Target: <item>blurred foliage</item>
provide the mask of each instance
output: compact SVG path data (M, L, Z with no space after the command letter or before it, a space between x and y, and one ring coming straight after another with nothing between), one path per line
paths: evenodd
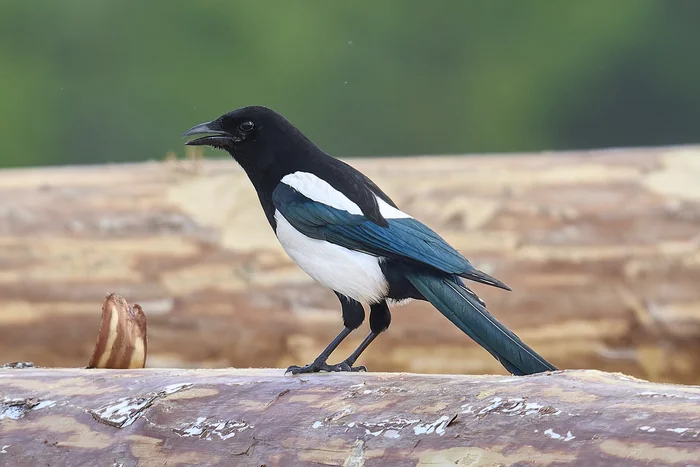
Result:
M231 1L3 0L0 4L0 130L2 137L1 166L119 161L161 158L169 149L182 153L182 130L242 105L263 104L280 111L327 151L338 156L518 151L699 142L700 110L700 0L619 0L553 1L460 0L304 1Z

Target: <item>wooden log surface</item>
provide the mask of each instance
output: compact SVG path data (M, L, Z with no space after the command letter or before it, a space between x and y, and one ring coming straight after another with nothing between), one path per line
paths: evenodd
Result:
M31 466L117 465L146 467L191 465L252 466L383 466L496 465L643 466L696 466L700 460L700 387L651 383L618 374L579 370L523 377L424 375L394 373L320 374L302 377L283 376L283 370L124 370L26 369L0 371L0 465Z
M85 366L91 353L100 321L100 302L112 291L143 307L149 322L149 366L279 367L310 362L342 327L336 296L311 280L284 255L263 215L252 187L233 160L152 162L139 164L7 170L0 172L0 361L31 360L42 366ZM407 212L426 222L481 268L512 286L512 293L474 285L493 313L559 368L593 368L618 371L656 381L700 383L700 148L681 147L505 156L370 159L349 161L376 181ZM425 303L412 303L395 311L391 328L372 345L359 362L376 371L410 371L424 373L501 373L500 365ZM341 361L363 337L364 329L349 338L331 360Z

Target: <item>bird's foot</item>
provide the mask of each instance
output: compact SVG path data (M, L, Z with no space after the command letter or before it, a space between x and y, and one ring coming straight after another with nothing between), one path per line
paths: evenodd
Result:
M323 371L332 371L331 368L324 359L316 359L314 362L303 366L293 365L288 367L284 374L289 373L294 375L298 374L311 373L315 373Z
M289 373L293 375L308 373L315 373L323 371L328 372L352 372L367 371L366 366L361 366L353 367L346 362L345 361L338 364L330 365L325 361L318 361L318 360L304 366L291 365L293 366L288 367L284 374Z

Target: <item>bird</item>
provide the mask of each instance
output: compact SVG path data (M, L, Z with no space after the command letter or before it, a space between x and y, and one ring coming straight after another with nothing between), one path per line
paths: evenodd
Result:
M286 372L294 375L320 372L367 371L365 366L355 364L362 353L378 336L389 328L392 317L390 309L411 300L427 301L457 327L497 359L506 370L516 376L556 370L554 366L537 353L487 311L485 304L466 284L467 280L511 291L506 284L478 269L434 231L398 207L395 202L368 177L348 164L324 152L281 114L267 107L258 105L241 107L184 131L185 145L207 146L228 152L246 173L256 192L265 215L284 251L312 279L333 291L339 300L344 327L312 363L289 366ZM327 360L344 339L361 326L365 319L365 306L369 308L369 332L357 348L342 362L330 365Z

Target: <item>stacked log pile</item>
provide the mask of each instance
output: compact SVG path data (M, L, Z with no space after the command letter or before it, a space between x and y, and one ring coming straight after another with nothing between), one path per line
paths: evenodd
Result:
M207 367L283 367L310 362L341 328L339 307L333 294L314 283L285 256L265 220L251 185L232 160L151 162L139 164L11 170L0 171L0 361L30 360L41 366L84 366L91 355L100 321L99 305L109 291L142 305L149 322L148 366ZM655 381L700 383L700 149L693 147L478 157L440 157L350 160L373 179L407 212L430 225L477 265L512 286L512 293L475 285L494 314L559 368L591 368L622 372ZM412 303L395 311L391 328L365 354L360 362L375 371L407 371L423 373L502 373L500 365L425 303ZM363 336L361 331L338 350L333 360L344 358Z

